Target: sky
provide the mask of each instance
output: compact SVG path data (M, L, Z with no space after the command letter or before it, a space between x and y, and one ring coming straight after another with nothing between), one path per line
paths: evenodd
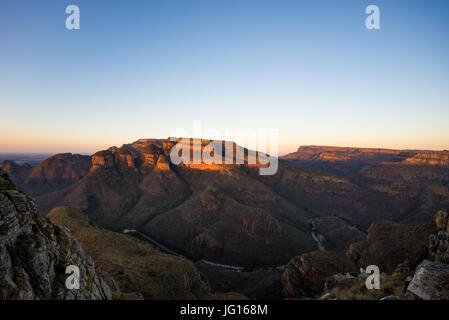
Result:
M68 152L89 153L143 138L166 138L179 128L192 132L194 121L200 121L203 129L213 129L223 132L227 129L277 129L279 133L279 153L295 151L299 145L323 145L414 149L449 149L449 1L399 0L328 0L271 0L178 0L143 1L63 0L0 0L0 152ZM368 30L365 26L365 7L376 4L380 10L380 30ZM73 4L80 8L80 30L67 30L65 8Z

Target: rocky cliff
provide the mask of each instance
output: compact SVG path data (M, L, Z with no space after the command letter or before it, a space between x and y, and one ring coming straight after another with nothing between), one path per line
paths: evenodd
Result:
M0 168L0 299L111 299L111 290L102 278L96 272L92 259L84 253L77 240L73 238L67 229L58 227L47 220L37 212L34 201L24 193L17 190L4 171ZM80 290L68 290L65 286L66 276L65 272L68 265L76 265L80 271Z
M68 206L81 209L86 212L94 223L115 230L126 228L138 229L173 249L193 259L205 259L222 263L248 267L265 266L273 266L284 264L294 255L315 249L315 245L307 225L307 213L281 197L265 185L249 176L241 166L235 164L223 165L202 163L197 165L174 165L170 160L170 152L176 143L166 140L155 144L153 140L140 140L134 143L95 153L92 158L92 167L88 175L70 187L53 194L39 198L39 202L45 213L57 206ZM207 145L207 141L199 145L204 149ZM192 140L188 140L193 149Z
M284 294L288 298L295 298L314 297L322 293L325 287L325 283L331 283L335 281L335 274L357 273L356 267L349 260L328 251L316 251L301 255L294 258L290 261L283 275L282 280Z
M435 227L433 221L405 224L400 224L390 221L376 221L370 226L366 239L352 244L347 251L347 257L360 267L365 268L369 265L376 265L380 267L381 272L392 273L400 263L407 259L417 259L425 257L427 253L427 247L430 235L435 232Z
M354 194L358 204L348 196L344 197L346 202L353 202L345 209L348 213L355 209L360 213L364 211L367 205L374 210L368 216L376 216L374 220L356 221L360 215L352 217L347 214L343 216L353 223L366 225L376 220L385 219L406 223L416 221L431 220L433 212L449 205L449 182L448 151L418 151L363 148L348 148L317 146L305 146L299 148L297 152L284 156L283 158L303 168L312 168L334 174L347 180L355 186ZM332 205L335 210L334 214L340 217L343 213L338 210L340 206L340 200ZM337 190L332 186L327 186L328 194ZM298 193L294 190L286 190L287 194Z

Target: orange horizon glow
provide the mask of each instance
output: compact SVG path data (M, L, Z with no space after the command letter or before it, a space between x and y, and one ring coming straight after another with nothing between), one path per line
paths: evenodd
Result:
M51 139L43 139L38 137L24 136L22 137L0 134L0 153L39 153L48 154L67 153L92 154L98 151L114 146L120 147L121 145L131 143L139 139L146 138L166 139L169 136L159 136L113 139L103 139L99 140L93 139L92 140L63 137ZM320 137L316 139L284 139L280 136L279 143L279 155L283 155L297 151L298 147L308 145L335 147L368 148L395 149L396 150L421 150L438 151L449 150L449 142L445 139L438 140L431 143L425 141L409 142L400 140L396 142L392 140L386 141L367 141L364 143L358 140L351 141L344 139L340 140L336 139L324 139Z

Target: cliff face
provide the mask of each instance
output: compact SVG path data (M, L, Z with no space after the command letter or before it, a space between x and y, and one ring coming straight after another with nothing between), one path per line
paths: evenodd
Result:
M345 198L346 203L353 202L346 209L348 214L342 215L339 202L333 201L334 214L348 218L354 223L366 225L376 220L387 219L402 222L423 221L431 218L431 213L449 205L449 180L448 151L408 151L364 148L347 148L316 146L299 147L297 152L287 155L285 159L303 168L311 168L334 174L345 179L352 184L357 191L352 193L356 196L351 199L349 193ZM374 219L363 218L359 222L357 216L351 217L351 211L361 212L373 210ZM339 191L329 184L326 188L328 193ZM289 187L288 194L298 194L297 190ZM359 207L354 200L359 200ZM286 190L286 185L281 187Z
M411 164L422 164L438 166L449 166L449 151L442 151L440 152L417 152L413 154L408 158L403 161L404 163Z
M196 165L174 165L170 160L170 152L176 143L168 140L155 142L151 140L140 140L134 143L96 153L92 158L92 168L87 176L72 186L60 192L39 199L45 213L57 206L68 206L81 209L87 213L94 223L113 230L130 229L137 229L175 250L195 259L205 259L222 263L248 267L261 266L274 266L286 263L293 255L315 249L315 245L307 226L307 214L278 195L260 182L250 177L240 165L220 165L203 163ZM205 141L199 146L204 149L209 142Z
M284 156L283 158L288 159L323 161L342 161L355 160L372 163L391 160L401 153L401 150L396 150L376 148L362 148L340 147L318 146L300 146L296 152Z
M352 244L347 251L347 257L359 266L364 268L369 265L377 265L382 272L392 273L400 263L407 259L411 259L413 255L418 255L426 252L426 247L428 243L430 235L436 230L433 221L405 224L400 224L390 221L376 221L370 226L366 239Z
M393 161L400 158L401 150L396 150L369 148L332 147L324 146L300 146L296 152L283 156L283 159L289 160L306 167L322 170L331 173L345 176L346 177L352 177L363 167L385 161Z
M248 159L255 154L245 149L239 159L243 164L238 163L235 154L236 144L222 142L222 154L208 153L211 158L217 156L222 161L226 155L225 147L234 149L232 164L222 165L203 163L174 165L170 159L170 153L177 141L154 139L142 139L132 143L98 152L92 156L92 167L87 175L67 188L37 198L41 211L46 213L56 206L67 206L83 209L96 224L112 229L133 228L148 234L167 245L193 258L204 258L228 264L265 265L283 264L293 256L315 248L307 224L309 216L321 217L330 216L347 220L322 220L321 226L317 221L318 232L330 243L328 249L342 254L352 241L359 241L361 236L357 229L366 230L374 221L387 219L401 223L428 220L430 214L440 208L449 206L449 169L444 164L445 152L424 152L378 149L307 146L298 148L298 152L280 160L277 174L270 176L260 176L258 167L262 164L248 165ZM182 139L187 151L204 151L210 141L202 141L198 145L194 139ZM260 252L261 247L274 252L268 256Z
M290 261L282 277L283 290L286 297L291 298L313 297L323 292L325 283L333 283L335 274L357 273L356 267L348 260L343 257L339 256L327 251L315 251L294 258Z
M104 281L96 272L92 259L86 255L78 243L67 230L58 227L48 221L37 212L34 201L25 194L17 190L4 171L0 168L0 299L111 299L111 291ZM80 290L68 290L65 286L66 276L65 271L68 265L76 265L80 271Z
M438 166L449 167L449 151L407 151L386 149L366 148L333 147L323 146L300 146L296 152L285 155L281 158L292 161L304 166L350 177L357 175L358 171L366 167L372 167L374 172L377 164L384 165L396 165L395 168L399 165L417 165ZM415 168L409 167L410 171Z

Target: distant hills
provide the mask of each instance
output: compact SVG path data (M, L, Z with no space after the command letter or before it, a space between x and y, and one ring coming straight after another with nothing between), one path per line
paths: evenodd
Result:
M436 211L449 205L449 151L420 151L314 146L304 146L280 159L277 174L270 176L261 176L256 165L173 165L168 158L174 143L166 139L140 139L135 142L97 152L92 157L69 154L60 154L47 159L34 168L5 161L1 164L20 188L37 197L38 208L45 214L58 205L79 208L95 223L106 228L119 231L125 228L137 229L169 247L195 260L203 259L248 268L283 265L296 255L314 250L318 247L312 238L311 220L315 223L316 231L331 250L342 256L352 243L360 240L372 222L386 219L402 223L429 220Z

